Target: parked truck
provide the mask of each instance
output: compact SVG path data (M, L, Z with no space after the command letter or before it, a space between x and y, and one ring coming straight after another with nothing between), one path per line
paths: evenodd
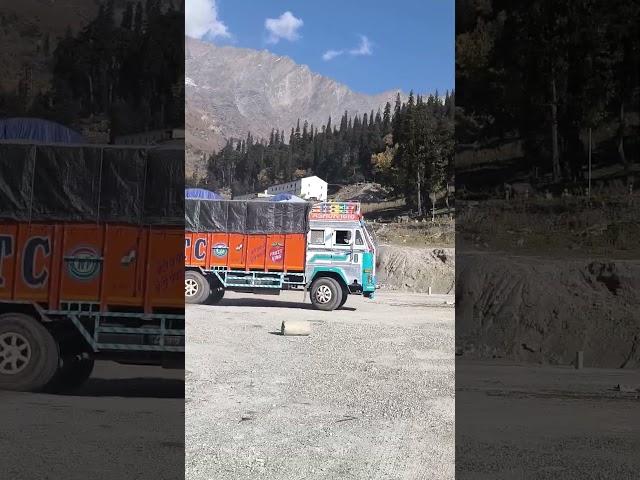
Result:
M101 146L28 145L0 143L0 389L33 391L66 389L81 385L91 374L95 359L107 359L122 363L156 365L179 368L184 367L184 301L181 291L183 264L181 249L184 234L183 163L183 149Z
M227 291L277 295L283 290L309 291L312 305L319 310L333 310L343 306L349 295L355 294L373 298L376 288L376 241L364 222L358 202L293 203L265 201L214 200L187 200L185 206L186 221L185 242L185 302L217 304Z

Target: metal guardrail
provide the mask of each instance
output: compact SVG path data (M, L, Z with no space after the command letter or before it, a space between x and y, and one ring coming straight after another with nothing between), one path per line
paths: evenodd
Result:
M306 285L305 275L301 273L271 272L254 272L214 269L213 272L224 287L268 288L281 289L285 285ZM296 281L294 277L300 277Z
M78 331L94 352L111 350L132 351L185 352L184 343L185 329L167 328L167 322L175 320L184 320L184 315L159 313L152 314L125 312L100 312L98 303L90 302L63 302L60 310L47 310L42 312L48 316L63 316L69 318ZM105 325L106 319L138 319L144 321L159 321L159 326L151 326L131 327L119 325ZM101 342L101 336L106 334L112 336L140 336L141 341L135 342ZM86 325L87 321L91 322L90 326Z

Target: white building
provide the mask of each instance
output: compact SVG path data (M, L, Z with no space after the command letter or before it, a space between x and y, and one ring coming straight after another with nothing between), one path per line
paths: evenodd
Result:
M275 195L283 193L291 194L307 200L311 199L321 201L327 201L327 182L316 176L309 176L290 182L269 187L265 192L269 195Z
M265 193L255 193L245 194L232 197L236 200L254 200L267 198L271 197L271 195L267 195L265 191Z

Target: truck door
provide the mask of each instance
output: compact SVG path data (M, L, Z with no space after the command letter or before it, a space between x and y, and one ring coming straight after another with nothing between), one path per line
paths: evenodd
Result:
M354 232L354 237L352 253L352 263L358 265L362 265L363 255L366 249L365 241L361 230L357 229Z
M307 264L332 264L332 257L331 253L332 249L331 245L332 241L332 234L329 229L321 228L315 228L312 226L307 236Z
M352 229L344 229L336 228L333 233L332 251L333 263L339 264L342 263L352 263L353 251L354 233Z

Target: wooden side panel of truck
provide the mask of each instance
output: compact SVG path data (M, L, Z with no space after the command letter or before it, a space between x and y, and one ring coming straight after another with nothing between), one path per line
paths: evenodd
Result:
M248 271L277 272L304 272L305 266L306 244L306 234L246 234L224 233L199 233L185 232L185 263L187 268L191 267L200 268L205 270L222 269Z
M125 310L152 313L169 309L182 309L184 304L182 289L184 271L183 260L179 253L184 231L178 228L140 227L121 225L25 223L1 223L0 228L0 301L21 302L35 302L47 310L60 310L63 303L85 303L96 304L101 312Z

